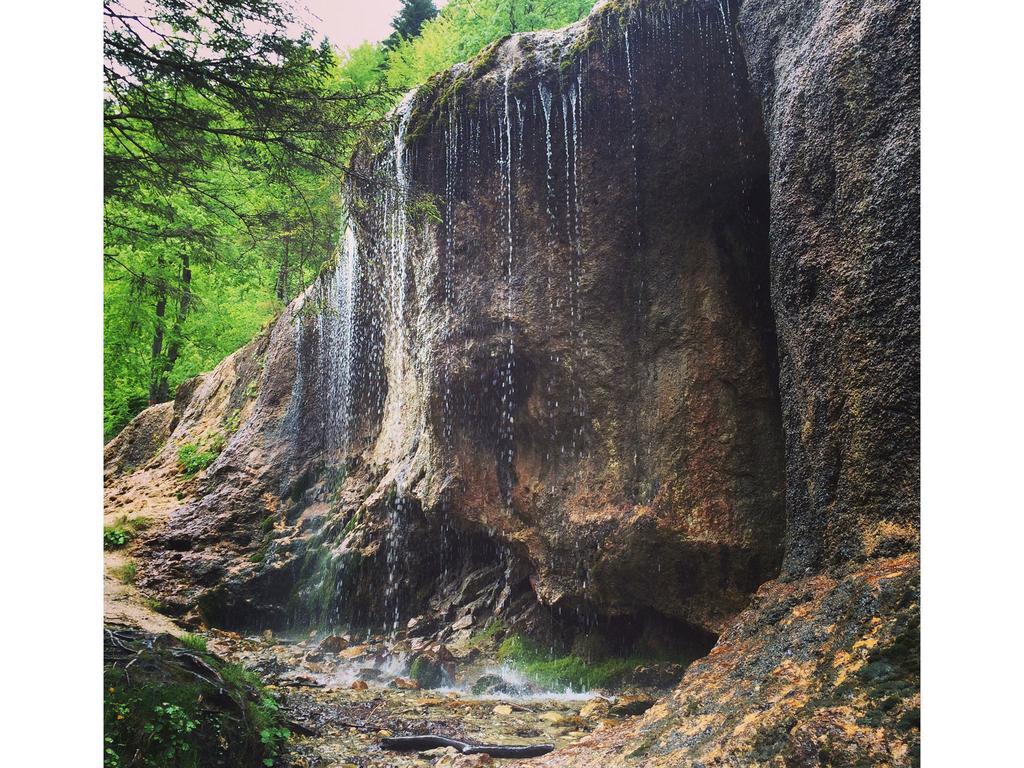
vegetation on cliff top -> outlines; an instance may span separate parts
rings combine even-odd
[[[105,0],[104,213],[104,440],[108,440],[145,406],[171,398],[177,386],[245,344],[292,298],[304,289],[338,248],[341,186],[355,142],[386,122],[388,112],[406,91],[512,32],[561,27],[586,15],[595,0],[452,0],[435,16],[423,2],[410,2],[395,21],[395,34],[383,44],[365,43],[338,56],[326,41],[314,45],[312,30],[302,27],[290,4],[264,0],[146,0],[141,10],[120,0]]]

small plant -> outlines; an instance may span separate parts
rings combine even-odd
[[[113,526],[105,526],[103,535],[104,549],[109,550],[121,549],[133,540],[139,531],[144,530],[150,526],[152,522],[148,517],[138,517],[130,519],[126,516],[122,516]]]
[[[231,412],[225,422],[225,429],[228,434],[233,434],[239,429],[241,421],[241,408],[234,408]]]
[[[178,464],[186,477],[191,477],[207,467],[217,458],[219,451],[207,450],[201,450],[197,444],[191,443],[186,443],[181,446],[178,451]]]
[[[150,610],[157,613],[162,613],[164,609],[163,603],[159,600],[155,598],[145,598],[143,602],[146,607]]]
[[[198,725],[181,706],[164,702],[153,707],[154,718],[143,726],[144,732],[149,735],[153,742],[159,745],[166,761],[173,764],[176,758],[185,756],[191,749],[188,736]]]
[[[284,744],[287,742],[291,735],[290,731],[286,728],[277,726],[279,727],[268,727],[260,730],[260,739],[268,756],[263,759],[263,764],[269,768],[275,765],[275,760]],[[276,712],[276,703],[274,708]]]
[[[134,562],[130,561],[122,565],[111,568],[111,574],[118,580],[125,584],[133,584],[137,574],[137,567]]]
[[[208,651],[206,638],[200,635],[188,633],[184,633],[180,638],[182,645],[191,650],[202,653],[206,653]]]
[[[104,549],[109,550],[119,549],[127,545],[132,537],[128,531],[122,528],[116,527],[105,527],[103,537]]]

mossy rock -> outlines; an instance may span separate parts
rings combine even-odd
[[[417,681],[421,688],[437,688],[443,686],[447,680],[447,674],[441,665],[424,656],[419,656],[412,663],[409,674],[411,678]]]

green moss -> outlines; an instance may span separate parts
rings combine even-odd
[[[491,619],[484,629],[472,635],[468,641],[471,646],[476,647],[482,647],[487,646],[494,642],[496,636],[505,631],[504,623],[497,619]]]
[[[439,223],[443,221],[438,205],[438,201],[436,197],[429,193],[422,193],[409,200],[407,207],[407,215],[411,222],[415,226],[421,226],[428,221]]]
[[[184,633],[180,638],[182,645],[191,650],[203,653],[207,652],[207,642],[206,638],[200,635],[188,633]]]
[[[512,35],[505,35],[487,46],[478,54],[468,62],[473,77],[479,77],[487,73],[497,61],[497,53],[502,44],[509,39]]]
[[[655,660],[637,656],[625,657],[609,657],[598,660],[589,660],[575,654],[559,656],[547,651],[531,640],[520,635],[512,635],[504,640],[499,647],[498,660],[510,663],[539,684],[551,687],[567,686],[577,689],[589,689],[613,687],[620,682],[638,666],[650,663]]]
[[[236,432],[240,426],[241,420],[241,408],[234,408],[228,415],[225,421],[224,426],[227,434],[232,434]]]
[[[422,688],[437,688],[444,684],[446,676],[441,666],[422,656],[415,658],[411,666],[409,674],[411,678],[417,681]]]

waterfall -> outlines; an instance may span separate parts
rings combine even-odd
[[[727,0],[719,0],[718,4],[722,25],[723,34],[725,39],[729,65],[729,73],[732,97],[736,118],[737,140],[741,153],[744,152],[743,139],[743,131],[739,105],[738,86],[736,78],[736,67],[735,54],[733,46],[733,36],[731,31]]]
[[[511,105],[509,92],[511,71],[507,70],[505,74],[503,93],[502,130],[499,134],[499,150],[504,196],[507,247],[505,296],[506,300],[505,331],[507,338],[506,358],[500,377],[500,405],[499,452],[500,462],[504,464],[500,469],[509,474],[514,464],[515,355],[515,348],[512,316],[513,310],[514,247],[513,226],[513,158]],[[511,486],[506,485],[506,508],[511,507]]]
[[[443,282],[442,297],[449,320],[444,327],[444,359],[441,363],[443,438],[450,447],[453,434],[452,418],[451,355],[451,345],[455,297],[454,292],[454,248],[456,225],[456,196],[458,175],[461,169],[460,165],[459,142],[461,137],[457,96],[453,96],[453,102],[448,109],[444,141],[445,145],[445,203],[444,222],[445,240],[443,262]]]
[[[552,280],[554,268],[554,257],[555,241],[558,225],[555,210],[555,188],[551,123],[552,93],[543,83],[538,83],[538,87],[544,119],[546,164],[545,179],[546,183],[545,204],[548,221],[548,254],[546,276],[546,293],[548,297],[548,305],[549,321],[553,321],[557,308]],[[552,449],[557,446],[557,402],[554,391],[555,383],[555,373],[558,363],[558,354],[553,348],[549,353],[550,372],[545,383],[545,405],[548,413],[549,431],[549,439],[545,449],[545,458],[549,463],[552,458]],[[555,490],[552,485],[551,492]]]

